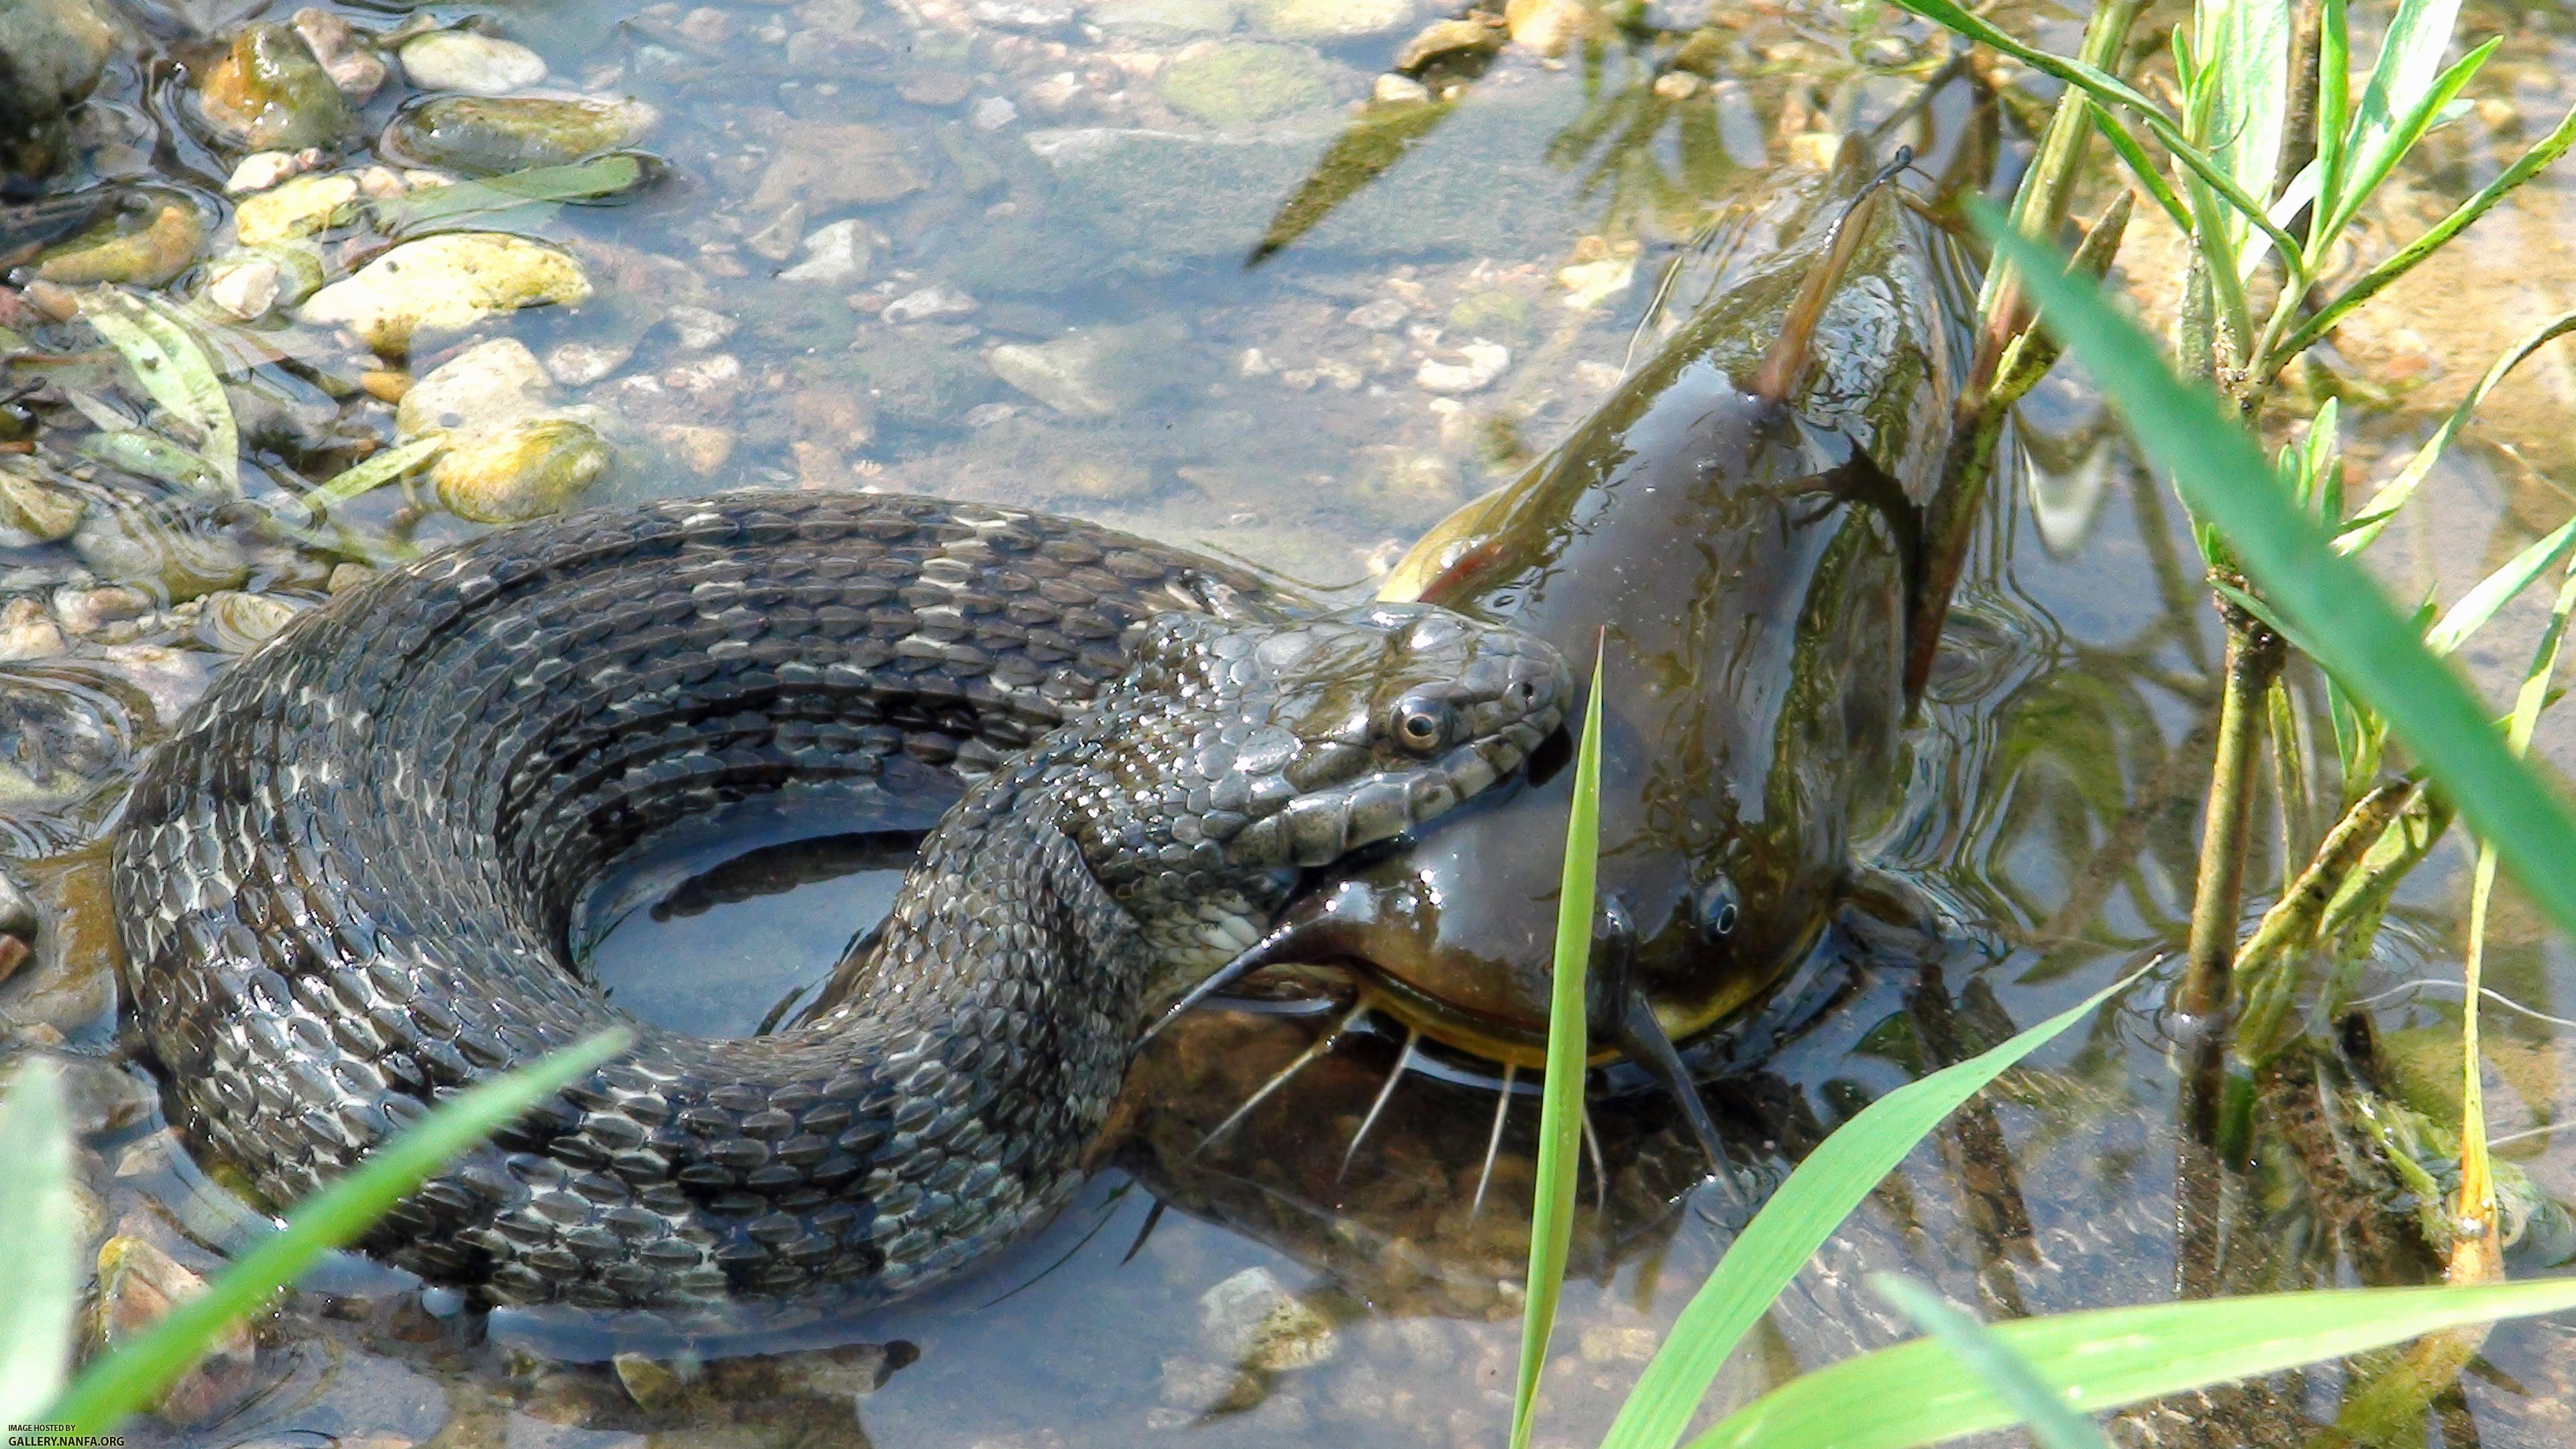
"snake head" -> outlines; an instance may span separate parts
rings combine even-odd
[[[1297,873],[1422,824],[1513,772],[1560,724],[1573,688],[1559,651],[1541,640],[1424,604],[1374,604],[1286,623],[1168,613],[1148,625],[1128,675],[1101,701],[1086,732],[1085,783],[1068,826],[1100,883],[1139,919],[1177,968],[1224,959],[1256,939],[1294,886]]]

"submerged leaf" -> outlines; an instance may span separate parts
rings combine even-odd
[[[122,355],[145,394],[191,431],[190,443],[201,449],[201,457],[228,493],[239,493],[239,431],[212,357],[187,326],[160,308],[117,289],[104,286],[83,297],[83,316]]]

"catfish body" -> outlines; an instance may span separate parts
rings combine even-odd
[[[1398,566],[1382,596],[1426,600],[1544,637],[1579,662],[1601,647],[1605,682],[1599,892],[1626,914],[1628,980],[1672,1037],[1700,1030],[1742,1006],[1799,959],[1821,930],[1846,875],[1854,820],[1884,798],[1899,762],[1905,640],[1920,553],[1920,513],[1940,479],[1972,292],[1936,232],[1901,205],[1882,206],[1834,251],[1854,176],[1826,185],[1803,236],[1694,316],[1601,410],[1521,479],[1447,519]],[[1507,1062],[1540,1062],[1572,770],[1507,790],[1318,891],[1302,914],[1296,946],[1354,964],[1380,1002],[1433,1036]],[[1747,386],[1794,328],[1812,329],[1811,363],[1775,397]]]

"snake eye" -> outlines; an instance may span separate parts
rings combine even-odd
[[[1391,736],[1399,747],[1412,754],[1426,756],[1438,751],[1449,742],[1456,720],[1456,711],[1445,701],[1409,696],[1398,701],[1391,711],[1389,726]]]

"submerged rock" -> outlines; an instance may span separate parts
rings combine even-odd
[[[67,286],[125,283],[154,287],[172,280],[193,261],[205,238],[204,221],[193,204],[172,200],[153,209],[147,225],[125,230],[116,225],[86,233],[48,251],[36,267],[41,279]]]
[[[1268,1269],[1254,1266],[1217,1283],[1200,1298],[1200,1336],[1202,1347],[1219,1360],[1241,1368],[1273,1372],[1312,1366],[1329,1360],[1339,1352],[1338,1333],[1330,1318],[1288,1292]]]
[[[579,421],[561,417],[539,417],[462,438],[439,457],[430,474],[442,504],[459,517],[499,525],[558,514],[600,477],[612,459],[607,445],[594,429]]]
[[[334,145],[353,119],[345,96],[300,33],[286,24],[262,23],[248,26],[236,35],[228,52],[209,70],[199,94],[199,105],[207,120],[232,141],[255,150],[293,150]]]
[[[524,307],[577,304],[591,296],[590,284],[573,257],[542,244],[508,234],[467,232],[438,235],[403,244],[377,258],[355,275],[320,290],[302,308],[303,321],[347,326],[371,346],[401,353],[417,330],[454,331],[496,314]]]
[[[1142,326],[1092,328],[1036,345],[1010,344],[993,349],[988,359],[993,372],[1008,384],[1071,418],[1109,418],[1158,389],[1166,376],[1153,364],[1181,340],[1170,327]]]
[[[486,97],[504,95],[536,85],[545,79],[549,70],[543,58],[525,46],[469,30],[439,30],[420,35],[404,43],[398,54],[410,83],[425,90],[445,90]]]
[[[97,1339],[101,1350],[112,1350],[138,1338],[181,1303],[205,1292],[205,1280],[141,1237],[119,1236],[102,1245],[98,1257]],[[240,1402],[254,1384],[256,1346],[247,1325],[237,1322],[215,1335],[207,1350],[151,1403],[154,1411],[170,1423],[185,1425],[210,1418]]]
[[[1235,0],[1098,0],[1085,11],[1086,20],[1114,33],[1152,40],[1201,35],[1220,35],[1232,30],[1238,17]]]
[[[91,0],[0,0],[0,175],[46,175],[70,159],[65,115],[89,96],[116,44],[116,30]]]
[[[308,6],[295,12],[291,22],[335,84],[352,104],[363,104],[379,90],[389,75],[385,63],[363,44],[345,17],[335,12]]]
[[[475,431],[507,426],[543,412],[549,376],[531,351],[518,340],[505,338],[489,341],[470,348],[418,380],[405,394],[396,410],[396,436],[406,440],[441,431]]]
[[[0,467],[0,547],[23,548],[68,538],[78,526],[87,506],[80,495],[4,467]]]
[[[450,95],[426,100],[404,109],[385,130],[381,149],[406,164],[445,168],[476,175],[491,175],[541,166],[564,165],[637,144],[659,120],[658,112],[640,101],[558,97]]]
[[[1250,0],[1246,13],[1254,26],[1268,34],[1288,39],[1332,41],[1384,33],[1397,29],[1411,21],[1417,12],[1414,0]]]
[[[244,654],[260,645],[289,625],[305,606],[278,597],[228,590],[206,596],[193,633],[198,643],[219,653]]]
[[[325,230],[358,198],[359,186],[355,175],[343,173],[328,175],[309,174],[293,177],[272,188],[244,198],[235,211],[235,228],[238,241],[245,247],[260,247],[307,236]]]
[[[99,577],[118,583],[138,585],[174,605],[218,589],[238,587],[249,577],[252,562],[236,538],[206,526],[197,512],[173,503],[117,496],[103,498],[90,507],[69,540],[73,550]]]
[[[1155,84],[1165,100],[1179,110],[1216,126],[1246,125],[1328,105],[1334,98],[1334,84],[1340,70],[1303,46],[1241,41],[1220,43],[1184,54],[1160,70]]]
[[[765,212],[799,201],[817,210],[889,202],[922,189],[924,182],[902,157],[902,145],[893,133],[871,125],[804,124],[791,128],[780,140],[778,153],[761,177],[750,204],[755,211]]]
[[[780,281],[846,288],[866,278],[873,255],[873,243],[865,224],[853,219],[826,224],[802,240],[806,259],[777,273]]]

